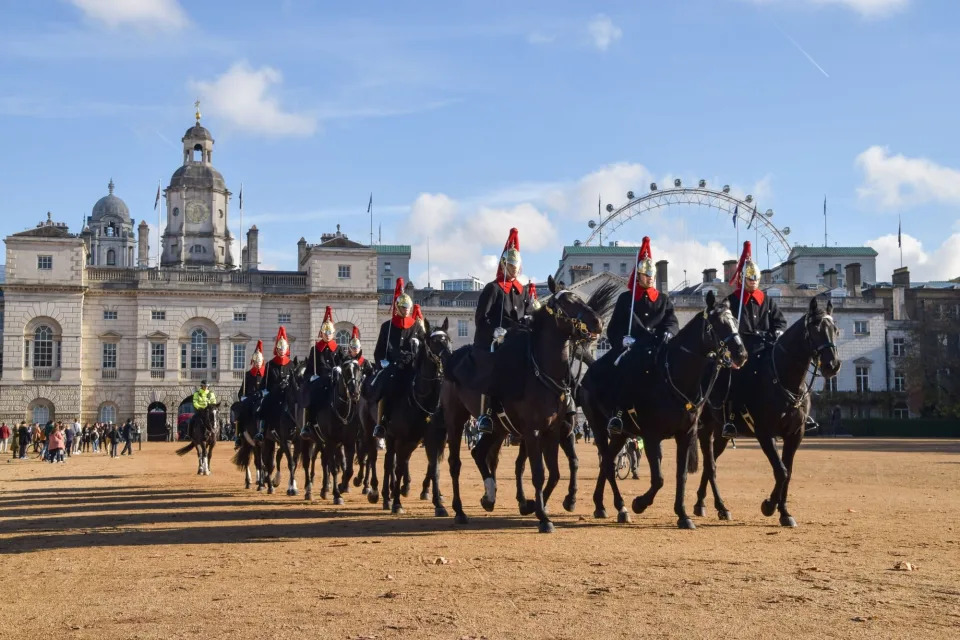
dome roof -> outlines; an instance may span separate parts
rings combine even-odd
[[[109,215],[118,217],[126,221],[130,219],[129,209],[123,200],[113,194],[114,185],[112,178],[108,185],[108,194],[97,201],[92,210],[92,217],[94,221]]]
[[[192,188],[212,189],[222,191],[226,190],[225,182],[221,174],[211,166],[204,164],[193,163],[182,166],[176,170],[172,176],[169,189]]]
[[[184,140],[191,139],[197,139],[214,141],[209,131],[198,123],[187,130],[184,136]]]

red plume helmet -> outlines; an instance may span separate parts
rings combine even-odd
[[[505,268],[507,264],[516,265],[518,274],[521,266],[521,260],[518,229],[511,228],[498,265],[496,280],[505,293],[510,293],[511,289],[521,294],[523,293],[523,287],[515,278],[509,281],[506,280]]]
[[[263,345],[262,340],[258,340],[257,344],[251,359],[251,366],[250,373],[256,376],[263,376],[265,372],[265,362],[263,354]]]
[[[752,262],[752,250],[750,241],[744,241],[743,249],[733,276],[729,283],[733,288],[740,288],[742,281],[742,275],[745,267],[748,262]]]
[[[538,299],[538,295],[537,290],[535,283],[531,280],[528,284],[527,289],[527,304],[535,310],[539,310],[541,305]]]
[[[284,327],[280,326],[275,340],[274,355],[272,362],[278,365],[287,365],[290,361],[289,355],[290,351],[289,341]]]
[[[337,345],[333,337],[335,330],[335,326],[333,322],[332,307],[327,306],[325,312],[324,318],[322,322],[316,343],[315,342],[317,351],[322,351],[326,349],[333,351],[337,350]]]
[[[637,257],[635,268],[629,279],[628,285],[628,289],[633,292],[634,300],[640,300],[645,294],[654,303],[659,295],[659,291],[654,286],[647,289],[641,288],[637,288],[637,275],[640,274],[646,275],[651,277],[655,275],[655,266],[652,260],[652,254],[649,236],[644,236]]]
[[[396,281],[395,291],[393,296],[392,315],[391,321],[394,326],[401,329],[407,329],[411,327],[415,320],[412,313],[406,317],[401,316],[398,311],[398,307],[409,308],[413,307],[412,300],[409,295],[404,292],[404,281],[402,277],[398,277]]]

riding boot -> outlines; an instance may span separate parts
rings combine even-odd
[[[486,395],[481,395],[480,400],[480,415],[476,422],[477,431],[481,434],[493,434],[493,427],[491,415],[492,411],[492,405]]]
[[[608,433],[611,435],[618,435],[623,433],[624,427],[622,419],[622,410],[618,410],[609,420],[607,425]]]
[[[265,420],[261,419],[258,422],[258,428],[257,432],[255,436],[255,440],[261,443],[264,439]]]
[[[728,413],[727,409],[728,405],[724,404],[721,408],[723,415],[726,419],[721,430],[721,437],[730,440],[734,438],[739,434],[733,422],[734,414],[732,407]]]
[[[376,424],[373,429],[372,436],[375,438],[384,438],[386,435],[385,425],[389,419],[386,408],[386,400],[382,399],[378,404],[378,419]]]

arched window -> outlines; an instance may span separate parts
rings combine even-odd
[[[106,227],[105,230],[105,235],[108,237],[114,237],[116,234],[116,230],[113,224],[112,223]]]
[[[109,249],[107,252],[107,256],[106,261],[107,265],[112,266],[116,266],[116,253],[114,249]]]
[[[178,216],[179,214],[179,208],[174,206],[173,213],[174,216]]]
[[[606,353],[611,349],[611,345],[609,341],[606,337],[600,337],[596,343],[596,357],[600,358],[599,357]]]
[[[208,368],[208,337],[206,332],[200,328],[192,330],[191,337],[191,344],[190,349],[191,353],[190,364],[191,369],[202,369],[204,370]]]
[[[201,144],[196,144],[194,147],[192,157],[193,162],[203,162],[203,150]]]
[[[33,408],[32,415],[32,421],[35,423],[44,424],[50,420],[50,414],[48,406],[42,404],[38,404]]]
[[[334,340],[338,345],[343,346],[347,346],[352,338],[352,330],[342,328],[336,331]]]
[[[115,405],[109,404],[105,404],[100,408],[99,421],[101,422],[112,423],[116,423],[117,409]]]
[[[54,348],[53,331],[48,325],[39,325],[34,332],[33,359],[33,368],[48,368],[53,367],[54,359]]]

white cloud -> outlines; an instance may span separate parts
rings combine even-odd
[[[536,45],[540,45],[553,43],[556,39],[556,35],[547,34],[540,31],[536,31],[528,34],[527,39],[528,43]]]
[[[83,12],[86,17],[114,29],[123,26],[131,26],[143,29],[176,30],[186,27],[189,23],[186,13],[177,0],[68,0]]]
[[[231,66],[229,70],[214,80],[191,82],[191,88],[200,93],[201,109],[209,114],[222,117],[231,124],[244,131],[271,136],[309,136],[317,131],[317,117],[311,114],[286,111],[282,109],[277,98],[271,94],[272,85],[279,85],[282,81],[282,74],[276,69],[266,66],[256,69],[251,68],[244,60]]]
[[[894,209],[933,202],[960,203],[960,170],[945,167],[925,158],[910,158],[901,154],[891,155],[888,147],[872,146],[857,156],[855,163],[864,172],[864,182],[857,190],[860,199],[872,202],[884,209]]]
[[[776,3],[783,4],[807,4],[825,6],[836,6],[854,11],[867,18],[880,18],[888,16],[906,8],[912,0],[750,0],[756,4],[772,4]]]
[[[909,267],[912,281],[947,280],[960,276],[960,233],[954,233],[945,239],[941,246],[930,252],[925,250],[921,241],[907,234],[902,234],[903,252],[903,266]],[[866,242],[865,245],[874,248],[878,253],[876,264],[878,281],[890,281],[894,269],[901,266],[900,251],[896,234],[889,234]]]
[[[587,30],[590,38],[594,46],[601,51],[606,51],[611,45],[622,37],[622,31],[606,14],[598,14],[591,20],[587,26]]]

